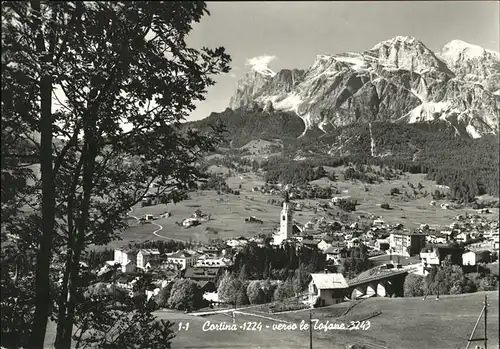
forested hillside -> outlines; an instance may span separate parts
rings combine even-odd
[[[299,155],[312,161],[314,166],[352,163],[390,166],[400,170],[415,173],[427,173],[429,178],[449,187],[454,197],[471,202],[476,195],[489,194],[498,197],[499,187],[499,137],[491,135],[476,139],[456,135],[454,130],[442,123],[401,124],[382,122],[367,124],[355,124],[340,128],[327,129],[327,133],[317,129],[310,130],[304,136],[299,138],[304,128],[302,120],[292,114],[279,112],[247,111],[240,110],[236,111],[227,110],[222,113],[213,113],[209,118],[188,124],[192,127],[208,129],[210,124],[223,123],[226,129],[225,143],[234,149],[254,139],[282,139],[284,146],[282,154],[283,166],[279,165],[281,161],[266,162],[265,171],[274,173],[272,177],[290,178],[290,162]],[[288,172],[280,177],[279,172]]]
[[[305,127],[304,123],[299,117],[292,113],[284,112],[265,112],[261,110],[251,111],[242,110],[234,111],[227,109],[221,113],[213,113],[207,118],[187,124],[191,127],[201,130],[210,130],[210,125],[215,125],[219,123],[224,124],[226,128],[225,139],[228,144],[232,141],[231,145],[236,148],[240,147],[252,140],[260,138],[265,140],[284,139],[295,139],[302,134]]]

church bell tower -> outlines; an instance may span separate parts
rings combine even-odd
[[[293,228],[293,224],[292,209],[289,199],[288,192],[286,194],[285,200],[283,204],[283,208],[281,212],[280,221],[280,230],[279,234],[282,238],[283,240],[288,239],[292,237]]]

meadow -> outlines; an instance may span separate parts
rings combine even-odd
[[[170,238],[188,241],[194,241],[207,242],[211,239],[226,239],[240,236],[251,237],[259,233],[271,233],[279,227],[279,218],[281,207],[267,203],[269,199],[282,199],[279,195],[265,195],[259,192],[252,192],[253,187],[265,184],[258,177],[247,175],[229,177],[227,181],[230,188],[240,190],[240,195],[226,194],[218,195],[216,191],[201,191],[189,193],[190,199],[176,204],[161,204],[147,207],[135,206],[130,214],[137,217],[147,214],[158,216],[167,211],[171,213],[171,217],[158,219],[153,222],[160,225],[164,228],[156,233],[162,236],[161,238],[151,233],[159,228],[152,224],[141,225],[129,219],[130,227],[121,234],[122,240],[110,243],[108,247],[119,246],[134,241],[155,240],[165,238]],[[185,218],[189,218],[198,208],[204,214],[211,215],[210,220],[197,226],[186,228],[177,225],[176,222],[182,222]],[[306,222],[314,218],[313,211],[305,211],[296,214],[296,219]],[[254,216],[263,221],[263,224],[251,223],[245,223],[245,217]]]
[[[339,317],[346,309],[346,303],[312,310],[312,318],[324,323],[349,324],[351,320],[362,318],[375,312],[382,312],[377,316],[370,319],[370,327],[365,330],[333,330],[329,331],[313,330],[313,348],[325,348],[344,349],[353,344],[365,345],[367,349],[383,348],[392,349],[445,349],[464,348],[481,309],[485,294],[488,295],[489,310],[488,325],[488,348],[498,348],[499,323],[498,318],[498,292],[477,292],[479,293],[451,296],[441,296],[438,302],[431,296],[424,301],[420,298],[374,298],[365,300],[353,307],[347,315]],[[249,309],[244,311],[246,315],[236,314],[236,323],[237,327],[248,321],[262,322],[263,331],[244,331],[240,329],[236,331],[203,331],[202,326],[207,321],[214,323],[226,322],[232,325],[232,319],[227,313],[201,317],[169,311],[156,312],[157,317],[176,322],[176,331],[180,322],[191,324],[188,331],[178,331],[172,343],[172,348],[290,348],[309,348],[309,332],[302,330],[280,331],[272,330],[272,324],[284,320],[298,324],[302,321],[309,322],[309,310],[284,314],[248,315],[253,312]],[[483,336],[482,322],[475,337]]]
[[[225,194],[218,195],[214,190],[192,192],[189,199],[176,204],[161,204],[147,207],[135,206],[131,214],[139,218],[147,213],[157,216],[168,211],[172,215],[167,218],[161,218],[153,222],[160,225],[164,228],[157,232],[158,236],[152,233],[159,228],[151,224],[138,225],[132,219],[130,228],[121,233],[122,241],[112,242],[109,247],[116,247],[129,242],[169,238],[178,240],[207,242],[211,239],[226,239],[240,236],[249,237],[259,233],[269,233],[278,229],[280,207],[267,203],[269,199],[283,199],[278,195],[268,195],[258,192],[252,192],[252,188],[265,183],[257,174],[233,174],[225,180],[230,188],[239,190],[241,195]],[[408,183],[412,183],[416,188],[419,183],[424,186],[422,191],[432,192],[437,189],[443,192],[447,191],[432,181],[426,180],[423,174],[406,174],[399,179],[386,180],[379,184],[369,184],[344,180],[342,173],[344,168],[334,168],[338,178],[334,182],[325,177],[310,183],[320,186],[334,186],[342,193],[338,195],[347,195],[357,199],[359,204],[349,217],[355,221],[360,215],[381,217],[388,224],[402,223],[406,228],[413,229],[417,228],[422,224],[427,224],[432,227],[446,229],[458,214],[477,213],[469,207],[443,210],[439,205],[449,201],[439,200],[435,206],[431,206],[432,196],[412,198],[404,198],[403,193],[410,190]],[[198,208],[202,213],[211,215],[210,221],[188,228],[181,227],[175,223],[190,217]],[[294,219],[303,224],[316,218],[327,217],[327,213],[323,211],[314,212],[308,208],[294,214]],[[215,165],[208,168],[212,173],[230,174],[229,169]],[[307,199],[296,201],[312,207],[320,201],[327,200]],[[263,224],[245,223],[244,218],[254,216],[263,221]],[[498,219],[498,209],[491,209],[491,213],[485,215],[490,219]],[[398,188],[402,194],[390,195],[391,188]],[[389,204],[391,209],[387,210],[380,207],[383,202]],[[336,208],[327,210],[334,214],[341,211]]]

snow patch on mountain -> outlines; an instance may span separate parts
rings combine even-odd
[[[324,128],[324,126],[328,124],[328,122],[324,120],[318,124],[318,128],[325,133],[327,133]]]
[[[337,61],[349,64],[353,70],[358,71],[365,70],[369,67],[368,66],[364,60],[363,56],[359,54],[351,53],[349,53],[345,55],[339,55],[333,56],[333,59],[337,60]]]
[[[448,58],[454,60],[465,59],[469,60],[472,59],[481,58],[487,55],[491,55],[500,60],[500,53],[491,50],[485,49],[481,47],[476,45],[470,44],[461,40],[452,40],[444,46],[440,54],[444,58]]]
[[[469,124],[469,125],[466,126],[466,130],[471,137],[476,139],[477,138],[481,138],[481,134],[478,133],[474,126]]]
[[[305,124],[305,127],[303,133],[297,138],[300,138],[304,136],[308,130],[312,127],[313,123],[311,119],[311,115],[312,114],[308,113],[302,116],[301,117]]]
[[[395,43],[400,42],[408,44],[414,44],[418,41],[416,38],[409,36],[397,36],[393,38],[388,40],[383,41],[375,45],[370,51],[379,50],[379,49],[384,47],[385,46],[393,45]]]
[[[414,123],[432,121],[436,120],[440,114],[445,114],[450,111],[451,103],[447,102],[424,102],[412,110],[407,114],[403,116],[400,120],[404,120],[410,124]]]

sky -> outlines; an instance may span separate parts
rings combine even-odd
[[[438,51],[449,41],[457,39],[495,51],[500,51],[500,3],[495,1],[381,1],[279,2],[206,2],[211,15],[203,17],[199,23],[195,23],[187,41],[192,48],[224,46],[232,59],[230,73],[216,77],[217,84],[209,88],[205,101],[198,103],[196,110],[190,115],[189,120],[197,120],[209,116],[211,112],[221,112],[228,106],[230,97],[236,89],[238,79],[251,69],[250,63],[262,65],[266,64],[276,72],[282,69],[305,69],[312,65],[317,54],[332,54],[350,51],[361,52],[369,49],[379,42],[398,36],[414,36],[432,50]]]

